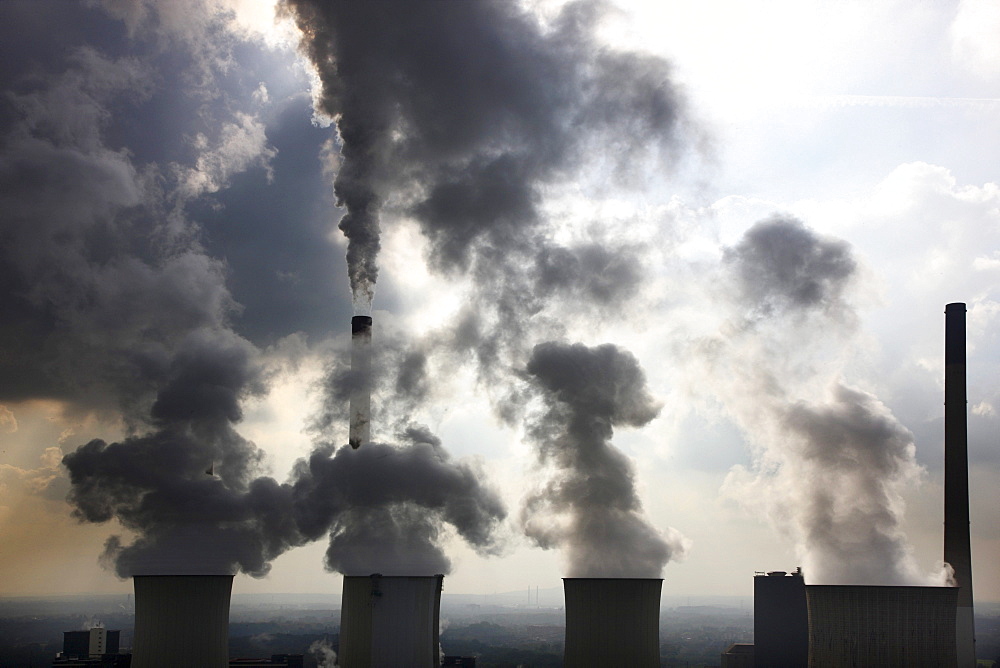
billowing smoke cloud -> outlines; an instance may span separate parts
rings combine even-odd
[[[142,162],[135,154],[156,155],[154,135],[132,148],[115,148],[129,130],[109,125],[116,109],[142,107],[159,93],[160,74],[150,58],[110,58],[85,45],[74,50],[58,75],[39,72],[31,82],[16,80],[0,114],[0,203],[5,211],[0,248],[0,344],[0,398],[13,401],[36,398],[60,399],[69,411],[94,411],[126,433],[116,444],[94,440],[64,457],[72,485],[68,497],[79,520],[100,523],[116,520],[135,535],[133,539],[110,538],[104,557],[120,576],[154,572],[268,572],[268,562],[296,539],[286,492],[271,479],[257,479],[264,452],[235,432],[244,400],[266,391],[267,372],[257,348],[233,330],[232,321],[239,308],[226,286],[226,263],[208,255],[185,207],[199,196],[224,188],[235,174],[254,167],[264,168],[273,157],[259,122],[242,111],[198,104],[200,129],[185,162]],[[200,75],[184,92],[195,98],[216,83]]]
[[[326,556],[326,568],[353,576],[378,572],[389,575],[450,573],[450,562],[441,548],[445,524],[450,525],[465,541],[482,554],[493,554],[498,550],[497,529],[507,513],[499,496],[481,482],[484,473],[469,463],[453,462],[437,438],[424,428],[413,427],[404,434],[407,442],[400,447],[374,442],[361,448],[321,448],[295,466],[293,487],[296,520],[304,536],[311,541],[329,533],[330,541]]]
[[[794,218],[778,216],[756,223],[724,257],[725,268],[731,278],[733,318],[718,339],[702,342],[708,371],[723,390],[723,401],[755,445],[755,471],[733,469],[725,487],[752,508],[762,510],[794,539],[808,579],[816,583],[911,584],[919,581],[902,528],[902,489],[920,476],[912,436],[874,395],[845,383],[840,376],[855,335],[857,317],[847,295],[860,270],[847,243],[819,235]]]
[[[580,344],[549,342],[535,347],[526,370],[540,392],[545,411],[529,420],[528,434],[538,449],[539,464],[552,470],[548,482],[527,496],[520,516],[527,536],[543,548],[563,547],[571,577],[659,577],[665,564],[684,552],[683,538],[673,528],[661,533],[643,517],[641,503],[635,488],[635,470],[630,460],[610,443],[615,426],[641,427],[656,417],[661,407],[647,389],[644,374],[634,356],[610,344],[590,348]]]
[[[341,146],[334,192],[347,211],[339,225],[349,240],[349,269],[356,302],[369,306],[376,279],[380,235],[379,218],[387,209],[416,219],[430,244],[430,264],[444,272],[472,272],[483,285],[497,287],[497,268],[538,267],[536,276],[515,272],[534,285],[516,287],[561,286],[560,278],[584,265],[603,262],[595,250],[570,248],[554,251],[540,212],[544,186],[576,175],[583,165],[598,163],[619,180],[629,180],[651,160],[666,160],[677,141],[683,118],[667,64],[659,58],[609,49],[594,36],[602,11],[596,2],[569,3],[548,24],[511,2],[369,2],[290,0],[290,6],[304,35],[302,45],[319,73],[323,86],[317,103],[319,111],[337,121]],[[518,318],[508,325],[515,330],[531,307],[505,295],[499,308],[517,307]],[[599,299],[616,291],[606,284],[593,286]],[[618,279],[632,280],[628,272],[616,271]],[[538,295],[540,291],[529,289],[520,295]]]

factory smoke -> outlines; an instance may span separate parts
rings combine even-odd
[[[453,461],[437,438],[424,428],[414,427],[405,432],[405,442],[399,446],[372,442],[359,449],[320,447],[307,459],[297,463],[293,473],[292,491],[296,524],[306,539],[317,540],[328,534],[327,569],[356,576],[376,572],[388,575],[450,573],[450,563],[441,546],[447,525],[481,554],[494,554],[499,550],[498,531],[506,513],[501,497],[482,483],[483,472],[471,464]]]
[[[448,571],[441,545],[450,528],[484,554],[496,551],[504,507],[475,467],[449,459],[438,439],[422,428],[406,429],[412,415],[431,394],[440,359],[473,361],[483,378],[500,380],[491,396],[501,418],[513,423],[531,396],[518,394],[519,376],[535,343],[562,336],[572,319],[621,309],[644,283],[643,246],[594,220],[584,235],[560,239],[543,206],[548,188],[580,179],[596,188],[640,183],[652,169],[670,169],[690,125],[664,59],[607,47],[596,37],[603,10],[599,3],[572,2],[544,20],[512,3],[291,2],[286,6],[302,30],[302,45],[320,76],[316,111],[336,121],[339,141],[330,141],[337,201],[347,210],[339,224],[348,239],[348,269],[356,311],[371,310],[383,220],[414,222],[426,239],[429,266],[441,275],[470,281],[469,299],[436,340],[384,340],[390,355],[375,372],[393,387],[377,408],[398,445],[375,444],[348,455],[325,436],[285,483],[265,475],[265,450],[238,433],[247,400],[266,396],[276,372],[264,347],[296,329],[284,330],[285,289],[299,296],[312,289],[281,286],[272,304],[245,317],[240,299],[258,299],[257,283],[274,276],[294,282],[286,266],[237,266],[260,253],[226,248],[224,225],[208,232],[203,220],[226,205],[200,199],[225,191],[234,175],[253,170],[268,174],[281,155],[270,143],[257,112],[226,98],[196,109],[204,132],[173,137],[136,154],[105,133],[117,104],[144,105],[159,100],[154,68],[131,58],[111,59],[87,47],[76,52],[65,75],[11,97],[13,111],[4,117],[4,204],[12,214],[0,280],[5,292],[3,340],[11,354],[0,359],[5,400],[51,397],[122,421],[118,437],[89,440],[64,457],[74,515],[85,523],[118,523],[134,537],[110,537],[102,559],[121,576],[155,572],[266,574],[273,559],[289,548],[330,535],[327,565],[334,570],[415,568]],[[154,10],[109,15],[191,54],[190,70],[175,74],[193,99],[210,100],[224,76],[229,45],[212,46],[210,32],[229,30],[224,11],[203,25],[191,19]],[[651,562],[663,563],[673,548],[642,522],[634,490],[623,493],[617,509],[638,535],[646,530]],[[631,487],[631,468],[614,455],[603,454],[622,484]],[[262,84],[232,98],[257,104],[269,97]],[[349,379],[327,389],[330,397],[350,397]],[[605,417],[608,426],[640,424],[616,412]],[[166,145],[175,138],[188,151],[183,162]],[[402,464],[426,472],[425,481],[399,472]],[[250,286],[238,300],[234,290],[248,275]]]
[[[428,395],[437,358],[460,364],[473,363],[500,419],[515,425],[530,400],[515,369],[523,369],[535,344],[564,336],[567,327],[588,317],[617,312],[640,292],[645,278],[644,247],[639,239],[622,237],[604,221],[593,220],[585,236],[560,240],[544,210],[545,190],[574,179],[590,183],[594,189],[641,183],[645,170],[669,171],[692,130],[666,60],[607,47],[595,36],[606,8],[598,2],[572,2],[544,20],[515,3],[325,2],[294,0],[288,3],[303,35],[302,46],[323,82],[316,101],[317,112],[336,121],[340,143],[334,191],[346,212],[339,224],[348,239],[349,270],[358,313],[370,308],[384,223],[416,224],[425,239],[428,266],[442,277],[468,280],[467,298],[454,320],[422,341],[410,342],[389,392],[379,394],[378,424],[403,423],[414,398]],[[662,536],[642,518],[630,463],[609,444],[612,426],[642,426],[656,415],[634,358],[612,354],[608,363],[636,386],[609,399],[620,403],[594,419],[595,436],[581,434],[571,407],[554,402],[544,418],[566,434],[552,441],[563,444],[567,453],[550,459],[567,485],[561,493],[552,488],[529,500],[522,514],[531,538],[547,547],[564,542],[575,571],[658,575],[664,563],[681,552],[679,536]],[[559,383],[557,370],[548,378],[544,354],[558,344],[535,347],[540,386]],[[602,500],[584,493],[582,485],[586,476],[607,476]],[[362,527],[392,525],[384,510],[378,510]],[[573,518],[563,532],[548,526],[553,515]],[[602,553],[600,541],[620,541],[629,547]],[[536,441],[546,427],[541,421],[530,428]],[[403,418],[388,408],[402,408]]]
[[[592,348],[583,345],[549,342],[536,346],[526,368],[541,397],[544,408],[541,413],[528,419],[527,434],[537,448],[538,461],[550,478],[526,497],[520,516],[526,535],[542,548],[563,548],[569,577],[660,577],[665,564],[684,553],[684,538],[672,528],[660,533],[643,515],[641,502],[635,488],[635,471],[632,462],[610,442],[616,427],[642,427],[657,416],[661,405],[649,394],[644,374],[635,357],[610,343]]]
[[[722,388],[721,399],[754,447],[754,471],[735,467],[727,478],[725,490],[766,515],[794,540],[806,574],[816,584],[915,584],[925,579],[918,574],[902,527],[903,511],[901,492],[920,477],[912,435],[872,393],[847,383],[842,377],[851,346],[856,345],[856,314],[848,293],[860,270],[847,243],[819,235],[794,218],[776,216],[756,223],[724,257],[724,269],[729,277],[731,318],[717,337],[700,342],[702,369]]]
[[[597,149],[619,183],[639,178],[645,165],[669,166],[684,122],[667,63],[660,58],[610,49],[594,36],[603,11],[600,3],[578,2],[567,4],[548,23],[510,2],[323,2],[294,0],[288,3],[303,34],[302,45],[323,83],[316,102],[318,112],[337,121],[341,149],[335,161],[337,200],[347,209],[339,225],[348,239],[348,265],[356,303],[369,308],[378,270],[381,218],[387,214],[415,219],[428,242],[429,264],[445,274],[468,273],[490,286],[497,286],[498,273],[526,263],[538,269],[530,287],[559,283],[558,275],[575,262],[619,264],[594,249],[558,248],[547,235],[540,210],[543,186],[569,178],[585,164],[587,152]],[[531,308],[503,294],[504,306],[517,306],[517,317],[509,326],[517,328]],[[540,299],[538,290],[521,293],[528,302]],[[595,285],[595,292],[607,295],[610,290]]]

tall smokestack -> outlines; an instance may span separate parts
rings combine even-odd
[[[132,660],[132,668],[171,668],[179,666],[197,666],[205,668],[228,668],[228,638],[229,610],[233,575],[138,575],[133,577],[135,596],[135,624]]]
[[[363,444],[371,441],[370,426],[371,376],[371,340],[372,318],[368,316],[353,316],[352,321],[352,347],[351,366],[354,383],[350,399],[350,421],[349,442],[352,448],[356,449]]]
[[[627,666],[631,668],[660,667],[659,642],[659,610],[662,579],[650,578],[563,578],[564,584],[566,615],[564,662],[565,668],[586,668],[592,666]]]
[[[339,665],[343,668],[395,668],[401,666],[416,668],[436,668],[439,664],[439,641],[440,603],[443,575],[423,576],[385,576],[374,574],[368,576],[344,576],[341,615]]]
[[[944,561],[953,567],[956,584],[959,588],[956,621],[956,633],[958,665],[963,668],[976,665],[974,626],[970,531],[967,431],[966,360],[966,303],[951,303],[946,305],[945,342],[945,483],[944,516]]]

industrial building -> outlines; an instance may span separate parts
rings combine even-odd
[[[755,648],[754,644],[746,643],[733,643],[722,653],[721,660],[721,668],[754,668],[755,664]]]
[[[847,666],[953,667],[957,665],[955,622],[959,589],[952,587],[831,585],[806,585],[809,635],[809,666],[824,667]]]
[[[968,486],[965,303],[950,303],[945,310],[945,420],[944,561],[954,568],[955,587],[828,585],[806,585],[799,570],[790,576],[780,571],[754,575],[755,612],[754,619],[755,638],[754,665],[763,668],[867,666],[877,667],[952,666],[971,668],[976,665],[974,632]]]
[[[754,574],[754,665],[769,668],[798,668],[806,665],[808,660],[809,641],[806,587],[801,569],[796,569],[791,575],[783,571]]]
[[[646,578],[563,578],[564,585],[566,620],[564,658],[565,668],[578,668],[598,666],[628,666],[632,668],[659,667],[659,614],[662,579]]]
[[[120,630],[109,630],[100,626],[96,626],[88,630],[68,631],[64,633],[63,650],[62,655],[66,658],[80,658],[99,657],[105,654],[118,654],[119,650]]]

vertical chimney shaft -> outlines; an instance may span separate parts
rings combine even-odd
[[[944,560],[952,566],[959,591],[958,598],[956,638],[958,645],[958,665],[964,667],[976,665],[975,653],[970,532],[967,432],[966,358],[966,305],[962,303],[946,304],[945,343],[945,488],[944,511]]]
[[[350,417],[349,440],[351,447],[356,449],[363,444],[371,441],[370,426],[371,372],[371,342],[372,318],[368,316],[353,316],[352,321],[352,347],[351,366],[354,385],[350,396]]]

